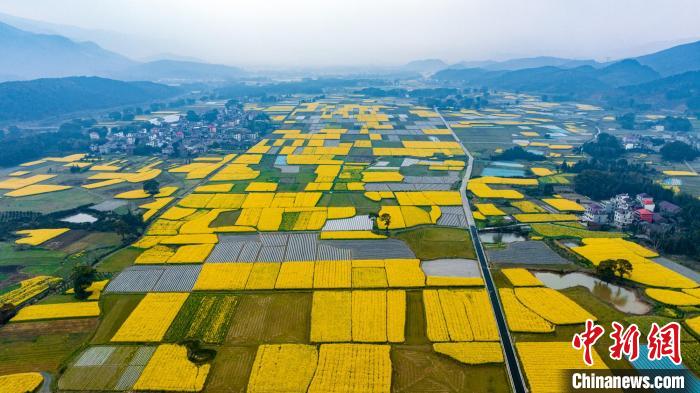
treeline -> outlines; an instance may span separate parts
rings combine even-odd
[[[93,125],[95,120],[74,120],[60,126],[58,132],[29,133],[12,126],[0,133],[0,143],[2,143],[2,154],[0,154],[0,167],[13,166],[25,162],[48,156],[66,155],[68,153],[87,152],[90,144],[84,129]]]
[[[238,83],[219,88],[215,92],[217,96],[228,98],[255,97],[259,98],[263,97],[284,95],[301,94],[317,95],[324,94],[326,90],[351,87],[357,87],[365,85],[381,83],[381,81],[365,79],[320,78],[322,79],[305,79],[300,81],[275,83],[255,85],[242,83]]]
[[[467,89],[447,88],[431,88],[415,89],[411,90],[396,88],[385,89],[373,87],[363,88],[355,92],[372,98],[389,97],[403,97],[416,99],[417,103],[422,106],[432,107],[436,107],[440,109],[479,109],[488,105],[488,91],[468,88]]]

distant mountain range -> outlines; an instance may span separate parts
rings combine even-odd
[[[191,61],[163,60],[144,62],[135,61],[119,54],[104,49],[92,42],[77,42],[59,35],[33,33],[19,29],[5,23],[0,23],[0,47],[2,51],[0,58],[0,81],[71,76],[96,76],[129,80],[147,80],[174,83],[200,81],[225,81],[235,79],[245,74],[240,68],[221,65],[216,65]]]
[[[150,101],[172,97],[182,93],[181,89],[160,84],[149,82],[126,82],[96,77],[68,77],[64,78],[50,78],[0,83],[0,121],[23,121],[40,119],[80,111],[101,109],[127,105],[135,105]]]
[[[605,103],[616,106],[643,105],[659,105],[681,109],[700,110],[700,41],[694,43],[679,45],[662,51],[631,59],[607,63],[599,63],[592,60],[571,60],[548,57],[517,59],[504,62],[487,62],[461,63],[439,71],[431,76],[436,80],[473,86],[546,94],[565,99],[598,99]],[[463,65],[472,67],[462,69]]]

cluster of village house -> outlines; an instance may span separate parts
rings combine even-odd
[[[627,194],[620,194],[608,200],[587,205],[582,220],[592,227],[612,226],[619,228],[624,228],[634,224],[639,224],[643,226],[670,224],[680,212],[681,208],[675,204],[665,201],[655,202],[653,197],[647,194],[643,193],[632,197]]]

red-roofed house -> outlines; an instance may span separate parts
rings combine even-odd
[[[638,220],[643,221],[645,221],[651,223],[653,222],[653,212],[650,211],[646,209],[639,209],[635,211],[635,216]]]

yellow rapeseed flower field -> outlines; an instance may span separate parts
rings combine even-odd
[[[554,324],[559,325],[563,325],[584,323],[587,319],[596,320],[596,317],[591,314],[572,300],[556,290],[550,288],[530,287],[532,288],[522,287],[514,289],[517,299],[524,305],[545,319]]]
[[[283,262],[274,288],[283,289],[297,289],[312,288],[313,284],[314,268],[314,261],[303,261],[301,262]]]
[[[554,222],[567,221],[577,221],[578,218],[572,214],[560,214],[538,213],[533,213],[529,214],[514,214],[513,217],[518,221],[524,223]]]
[[[563,198],[546,198],[541,200],[553,207],[559,211],[572,212],[581,212],[585,211],[585,208],[577,202]]]
[[[584,369],[594,372],[598,375],[604,375],[599,371],[608,369],[603,360],[594,348],[592,348],[593,366],[585,366],[581,351],[575,350],[569,342],[529,342],[519,341],[515,345],[531,391],[535,393],[560,393],[570,389],[570,378],[568,371],[576,369]]]
[[[513,286],[518,287],[543,286],[544,284],[542,282],[526,269],[522,268],[505,268],[500,271],[506,276]]]
[[[14,232],[19,235],[24,235],[25,237],[16,240],[15,243],[18,244],[25,244],[35,246],[41,245],[47,241],[59,236],[69,231],[69,228],[59,228],[55,229],[43,229],[23,230]]]
[[[425,275],[420,267],[420,260],[416,259],[388,259],[384,261],[385,263],[386,275],[389,287],[421,287],[425,285]]]
[[[66,190],[71,188],[71,186],[52,185],[36,184],[28,186],[15,190],[9,192],[3,195],[10,197],[21,197],[53,192]]]
[[[35,175],[30,177],[22,178],[11,178],[0,181],[0,189],[4,189],[15,190],[19,189],[47,180],[53,179],[57,175]]]
[[[354,342],[387,342],[386,330],[387,324],[387,312],[386,291],[352,291],[352,337]]]
[[[148,293],[140,302],[112,338],[111,342],[160,342],[189,295],[188,293]]]
[[[545,209],[530,201],[511,201],[510,205],[517,208],[524,213],[543,213],[547,211]]]
[[[168,263],[202,263],[210,254],[215,244],[197,244],[195,245],[184,245],[179,247],[173,256],[168,259]]]
[[[98,302],[89,301],[91,302],[75,302],[67,303],[45,304],[30,305],[21,309],[16,316],[11,319],[12,322],[51,319],[79,318],[86,317],[96,317],[100,315],[100,310]]]
[[[498,340],[498,333],[488,297],[484,289],[462,289],[458,290],[442,289],[440,290],[424,290],[423,293],[428,331],[428,338],[432,341],[493,341]]]
[[[260,345],[258,349],[248,382],[248,393],[286,392],[291,393],[302,393],[306,392],[317,367],[318,359],[318,353],[316,347],[302,344],[277,344],[275,345]]]
[[[476,203],[475,206],[478,210],[481,213],[485,216],[500,216],[505,215],[505,212],[504,212],[493,204],[489,203]]]
[[[700,305],[700,298],[691,295],[683,292],[665,289],[651,288],[647,288],[645,292],[647,296],[661,303],[678,306],[695,306]]]
[[[352,285],[352,263],[349,261],[316,261],[314,269],[314,282],[313,287],[318,289],[327,288],[350,288]]]
[[[311,318],[311,325],[310,342],[347,342],[352,340],[352,296],[350,291],[315,291],[313,295]]]
[[[44,378],[39,372],[27,372],[25,373],[19,373],[0,376],[0,390],[4,393],[27,393],[36,391],[43,382]]]
[[[253,267],[253,263],[247,262],[238,262],[234,263],[208,263],[203,265],[201,271],[192,290],[208,290],[212,291],[229,290],[240,290],[245,288],[248,279]]]
[[[530,169],[533,174],[537,176],[549,176],[554,174],[556,172],[554,172],[547,168],[537,167],[532,167]]]
[[[548,333],[554,331],[554,326],[531,310],[526,307],[517,299],[513,290],[509,288],[499,288],[501,304],[502,303],[509,329],[514,332],[541,333]]]
[[[458,342],[456,343],[437,343],[433,344],[433,349],[437,352],[448,356],[462,363],[473,365],[478,364],[503,363],[503,352],[499,342]]]
[[[170,248],[166,246],[159,245],[155,245],[141,253],[136,259],[134,263],[137,264],[164,264],[174,255],[174,251]]]
[[[382,267],[352,267],[352,284],[353,288],[384,288],[388,286],[385,267],[381,266]]]
[[[696,334],[700,335],[700,316],[695,316],[697,317],[690,318],[685,321],[686,325]]]
[[[29,279],[23,280],[20,283],[20,287],[0,295],[0,304],[4,304],[8,303],[13,305],[18,306],[40,294],[49,289],[51,285],[60,283],[62,281],[59,277],[45,276],[37,276]]]
[[[210,364],[197,365],[191,362],[187,356],[187,348],[183,346],[172,344],[160,344],[156,350],[133,387],[134,390],[162,391],[193,392],[198,392],[202,390],[210,369]]]
[[[247,280],[245,288],[247,290],[274,289],[278,274],[281,267],[281,263],[260,262],[258,263],[254,263]]]
[[[392,370],[389,345],[353,344],[325,344],[320,346],[319,362],[308,391],[310,393],[327,393],[360,392],[373,393],[390,392]]]

